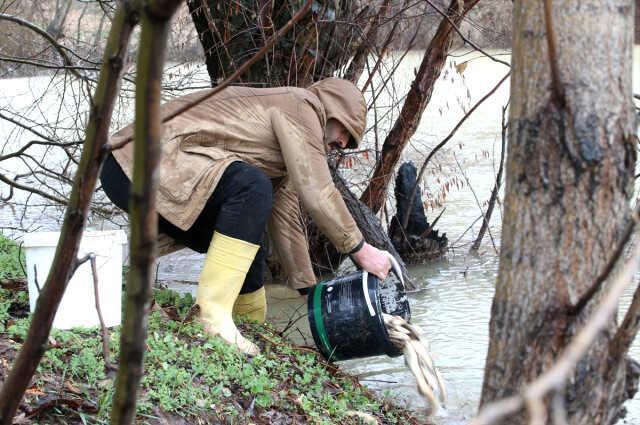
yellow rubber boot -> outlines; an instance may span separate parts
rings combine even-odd
[[[214,232],[204,263],[197,292],[196,302],[200,305],[201,319],[207,332],[214,336],[218,336],[228,343],[237,346],[240,351],[250,355],[255,355],[259,353],[258,346],[244,338],[240,333],[232,319],[232,310],[245,278],[259,247],[251,243]]]
[[[257,290],[249,293],[239,295],[233,307],[233,314],[235,318],[241,316],[261,324],[265,322],[266,318],[266,310],[267,306],[264,286]]]

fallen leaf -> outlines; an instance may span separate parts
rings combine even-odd
[[[456,71],[458,74],[462,75],[466,69],[467,65],[468,65],[468,61],[466,61],[455,65]]]

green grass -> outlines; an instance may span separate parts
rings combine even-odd
[[[0,233],[0,279],[15,278],[25,277],[20,261],[25,265],[24,253],[20,249],[18,244],[14,241],[5,237],[5,236]]]
[[[353,412],[361,412],[372,415],[384,424],[413,423],[407,413],[376,397],[352,377],[342,374],[333,365],[325,364],[315,352],[293,346],[281,338],[276,331],[268,326],[242,324],[242,332],[261,346],[262,353],[251,360],[216,338],[208,337],[197,320],[191,320],[194,302],[190,295],[182,297],[168,290],[155,291],[156,307],[150,312],[146,345],[145,370],[138,402],[138,423],[157,423],[159,415],[183,417],[189,423],[268,423],[284,418],[290,423],[366,423]],[[96,405],[98,411],[91,414],[62,406],[49,409],[43,419],[65,421],[59,418],[80,418],[86,423],[107,423],[113,395],[114,377],[105,371],[100,335],[97,329],[77,329],[69,331],[53,330],[49,347],[38,369],[35,384],[38,390],[27,396],[26,404],[38,404],[39,393],[64,392],[67,384],[76,390],[74,395]],[[11,318],[10,308],[3,314],[2,303],[26,302],[22,294],[19,299],[7,289],[0,292],[0,341],[16,341],[15,348],[25,339],[30,318]],[[113,328],[110,337],[110,357],[117,360],[120,328]]]

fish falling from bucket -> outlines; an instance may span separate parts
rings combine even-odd
[[[415,326],[411,324],[401,317],[383,313],[382,316],[391,342],[404,352],[405,362],[415,377],[417,382],[417,386],[419,393],[428,401],[428,414],[432,414],[438,410],[441,403],[445,404],[447,396],[444,380],[435,365],[431,356],[423,344],[420,330]]]

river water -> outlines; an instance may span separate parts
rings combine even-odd
[[[488,345],[488,324],[498,265],[501,211],[498,204],[491,221],[491,235],[487,234],[477,255],[468,255],[468,250],[480,227],[480,204],[484,208],[493,186],[500,154],[502,109],[508,101],[509,88],[507,80],[496,94],[474,112],[441,154],[437,155],[425,177],[425,200],[432,207],[427,212],[430,221],[446,208],[436,228],[447,233],[452,247],[445,259],[426,265],[409,269],[412,277],[424,289],[411,295],[412,321],[421,327],[447,384],[449,398],[445,409],[440,410],[433,419],[440,425],[463,424],[476,413],[482,383],[484,362]],[[419,166],[432,147],[445,137],[469,108],[489,91],[508,71],[508,67],[474,53],[450,57],[410,147],[405,150],[403,160],[412,160]],[[360,361],[341,362],[343,368],[360,376],[363,382],[420,413],[426,407],[415,389],[413,378],[401,359],[382,356]],[[180,291],[194,291],[203,257],[185,250],[160,259],[157,279]],[[405,93],[422,58],[421,52],[410,52],[398,70],[393,89],[380,95],[377,112],[379,136],[381,141],[397,113],[391,96]],[[59,210],[31,208],[26,214],[5,204],[0,206],[0,228],[14,236],[20,237],[12,228],[21,224],[32,229],[56,227]],[[46,95],[45,80],[31,79],[0,80],[0,106],[16,104],[31,108],[37,95]],[[301,298],[280,286],[269,286],[269,316],[279,327],[305,314]],[[309,333],[303,316],[288,334],[296,341],[309,343]],[[630,414],[621,423],[640,423],[640,395],[626,404]],[[370,170],[373,157],[368,161],[361,157],[355,167],[353,180],[357,181]],[[640,91],[640,68],[634,66],[634,92]],[[8,123],[0,121],[0,130],[4,135],[13,129]],[[631,355],[640,360],[640,346],[636,340]],[[118,111],[119,117],[126,116],[130,106],[126,102]],[[629,304],[631,295],[629,290],[622,302],[622,311]],[[374,131],[370,131],[367,142],[370,147],[375,143]],[[640,48],[634,50],[634,65],[639,64]],[[93,227],[112,227],[110,223],[94,222]],[[370,125],[377,120],[372,111],[367,119]],[[39,108],[37,112],[45,117],[48,113]],[[499,55],[502,60],[509,61],[509,55]],[[374,87],[378,87],[379,81],[374,79]],[[24,142],[24,136],[16,141]],[[0,184],[3,194],[6,188]]]

